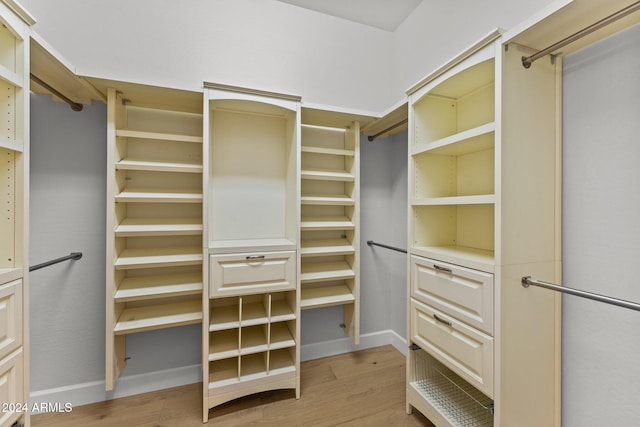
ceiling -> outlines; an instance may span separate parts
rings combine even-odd
[[[279,1],[348,20],[380,29],[393,32],[423,0],[279,0]]]

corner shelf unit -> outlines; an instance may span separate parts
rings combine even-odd
[[[107,281],[106,362],[106,389],[111,390],[125,363],[125,335],[140,332],[198,323],[202,321],[203,256],[202,251],[203,233],[202,206],[203,170],[202,153],[203,149],[201,99],[201,94],[190,94],[192,101],[190,109],[170,105],[169,96],[159,88],[127,86],[126,92],[119,92],[116,82],[108,91]]]
[[[559,188],[560,176],[556,167],[558,146],[555,111],[558,96],[555,66],[550,64],[534,70],[525,70],[520,63],[521,53],[518,48],[503,46],[500,32],[496,30],[409,90],[409,249],[408,324],[410,349],[407,356],[407,412],[416,407],[437,426],[526,426],[553,425],[559,411],[559,308],[557,296],[548,294],[535,299],[521,293],[520,278],[526,275],[541,275],[555,281],[558,273]],[[548,396],[543,406],[521,404],[531,395]]]
[[[207,423],[210,409],[227,401],[251,394],[276,389],[294,389],[296,398],[300,398],[300,361],[299,218],[300,203],[299,182],[300,101],[298,97],[234,87],[205,83],[204,107],[205,165],[205,234],[207,241],[204,250],[207,284],[202,305],[205,322],[209,328],[203,328],[203,421]],[[323,203],[319,198],[310,203]]]
[[[359,164],[359,121],[352,121],[341,127],[331,127],[314,123],[303,123],[301,130],[302,137],[301,156],[301,220],[300,224],[301,242],[301,306],[302,310],[333,306],[342,306],[344,311],[344,325],[348,334],[356,344],[359,340]]]

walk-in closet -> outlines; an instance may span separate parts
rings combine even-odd
[[[640,295],[628,266],[640,253],[638,174],[634,163],[638,157],[640,2],[632,0],[496,0],[492,2],[417,0],[339,1],[273,0],[160,1],[0,0],[0,79],[3,92],[0,166],[0,427],[190,425],[517,427],[639,426],[640,370],[634,356],[639,351]]]

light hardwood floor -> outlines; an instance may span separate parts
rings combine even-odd
[[[346,354],[304,362],[301,368],[301,400],[296,400],[293,390],[267,392],[239,399],[219,406],[209,411],[209,422],[203,425],[201,417],[201,401],[202,395],[200,383],[87,405],[75,407],[70,413],[51,413],[32,416],[32,427],[51,426],[80,427],[107,426],[130,427],[199,427],[204,425],[217,426],[351,426],[358,427],[381,426],[421,426],[434,427],[431,423],[416,410],[410,416],[405,413],[405,357],[390,345]]]

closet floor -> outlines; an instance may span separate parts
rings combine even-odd
[[[390,345],[305,362],[301,363],[301,400],[296,400],[294,390],[271,391],[241,398],[209,410],[209,423],[203,424],[201,418],[202,391],[199,383],[86,405],[74,407],[70,413],[51,413],[36,415],[31,418],[33,427],[47,426],[84,427],[88,426],[153,427],[248,426],[366,426],[421,426],[434,427],[431,423],[416,410],[410,416],[405,413],[405,357]]]

